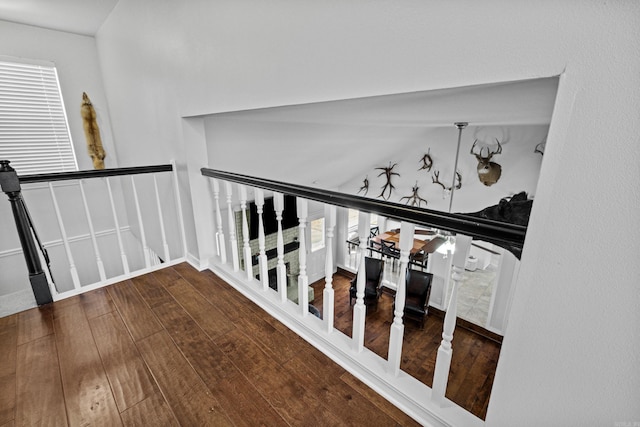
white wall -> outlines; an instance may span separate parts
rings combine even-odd
[[[487,417],[487,425],[610,425],[617,421],[640,420],[640,378],[640,335],[632,332],[640,319],[637,258],[640,238],[637,225],[640,117],[640,56],[636,45],[640,35],[640,7],[635,1],[599,2],[556,2],[500,1],[439,3],[419,1],[385,2],[244,1],[192,2],[137,0],[121,0],[96,37],[119,155],[128,164],[178,158],[182,148],[180,117],[259,107],[562,75],[516,291]],[[625,250],[603,250],[603,236]],[[246,172],[262,159],[246,154]]]
[[[89,95],[95,108],[103,142],[107,155],[105,162],[107,167],[117,167],[117,161],[96,46],[95,38],[0,21],[0,55],[11,57],[49,61],[56,66],[75,152],[80,169],[93,169],[93,164],[87,153],[80,111],[83,90]],[[59,232],[48,190],[25,190],[24,197],[43,242],[60,239]],[[67,184],[56,185],[61,208],[66,214],[69,238],[89,233],[78,187]],[[4,258],[0,265],[0,296],[30,289],[26,266],[21,254],[15,257]],[[20,247],[9,204],[5,196],[0,195],[0,236],[0,255]],[[98,232],[113,228],[110,208],[102,206],[94,211],[94,227]],[[95,206],[103,202],[94,198],[89,184],[87,191],[90,205]],[[121,226],[127,223],[124,211],[119,209]],[[121,201],[116,193],[117,202]],[[57,279],[64,280],[59,274]],[[113,185],[116,192],[118,186]]]

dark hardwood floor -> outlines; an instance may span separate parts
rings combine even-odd
[[[216,425],[273,426],[332,425],[409,426],[418,424],[210,272],[199,273],[187,264],[181,264],[91,292],[0,319],[0,426],[44,425],[61,426],[101,425],[164,426],[176,425],[193,426]],[[468,350],[462,351],[470,363],[456,363],[455,369],[486,376],[477,365],[484,347],[469,338]],[[371,323],[367,343],[387,341],[383,328]],[[455,386],[457,395],[476,393],[463,381]],[[404,369],[426,364],[413,359],[414,351],[403,364]],[[340,320],[348,317],[349,307],[340,307]],[[426,323],[436,336],[439,332],[431,319]],[[433,358],[420,352],[420,360]],[[420,341],[407,347],[412,348],[426,343]],[[384,309],[382,305],[378,313],[382,320]]]
[[[453,354],[446,397],[480,418],[485,419],[487,409],[501,345],[497,342],[458,325],[455,330],[453,341]],[[408,319],[405,325],[401,369],[430,387],[432,386],[437,350],[442,339],[443,318],[433,313],[435,309],[430,311],[422,330],[417,322]],[[384,291],[376,308],[368,308],[365,329],[365,347],[387,360],[390,328],[393,318],[392,307],[394,299],[393,292]],[[352,333],[353,310],[349,303],[349,288],[352,275],[339,272],[333,276],[332,282],[335,298],[335,314],[334,327],[350,337]],[[315,297],[313,303],[322,313],[322,291],[326,283],[322,280],[313,284]]]

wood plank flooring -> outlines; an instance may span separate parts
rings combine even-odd
[[[273,426],[330,425],[412,426],[418,424],[210,272],[198,272],[187,264],[181,264],[88,293],[0,319],[0,426],[27,425],[183,426],[230,425],[247,426],[264,425]]]
[[[480,418],[485,419],[487,409],[501,345],[497,342],[479,335],[469,330],[457,326],[454,333],[453,344],[453,354],[446,397]],[[432,386],[437,350],[442,339],[443,319],[429,312],[422,331],[416,322],[408,319],[405,325],[401,369],[430,387]],[[383,292],[376,308],[367,308],[365,335],[365,346],[386,360],[388,356],[389,332],[393,318],[392,307],[394,299],[392,293]],[[333,285],[335,296],[335,314],[334,327],[350,337],[352,332],[353,311],[349,303],[349,288],[352,275],[338,273],[333,276]],[[312,284],[316,297],[312,303],[322,312],[322,290],[325,285],[324,279]]]

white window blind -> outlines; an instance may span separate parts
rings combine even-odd
[[[55,66],[0,61],[0,159],[11,161],[11,165],[20,175],[44,173],[74,171],[78,170],[63,103]]]

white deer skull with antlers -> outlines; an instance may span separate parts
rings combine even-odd
[[[501,175],[501,165],[491,161],[492,157],[502,152],[502,147],[499,140],[496,137],[496,141],[498,145],[498,149],[496,151],[492,151],[487,147],[481,148],[479,152],[475,154],[474,149],[478,140],[476,139],[471,147],[470,154],[474,155],[478,161],[477,169],[479,180],[486,186],[490,186],[496,183],[499,179]],[[487,148],[487,156],[482,155],[483,148]]]

